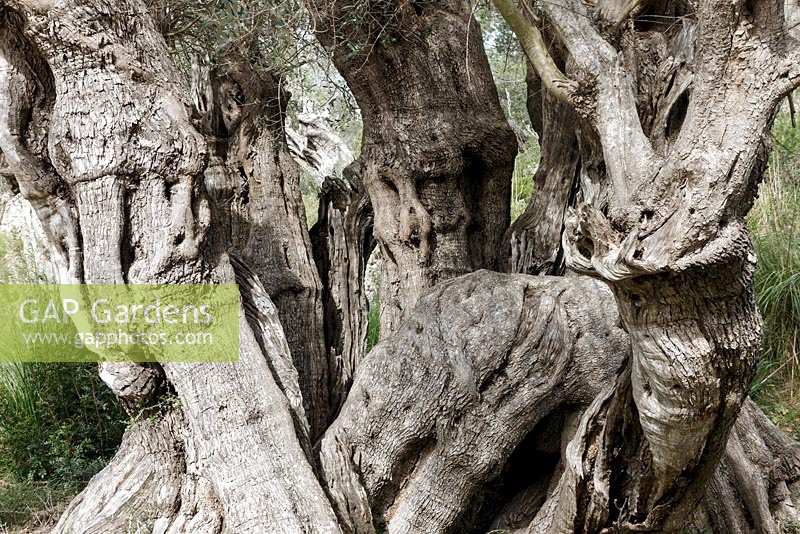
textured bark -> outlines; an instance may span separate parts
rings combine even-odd
[[[580,120],[568,125],[553,123],[553,137],[575,135],[579,142],[578,190],[567,213],[562,245],[567,268],[605,280],[613,288],[624,327],[632,336],[631,364],[584,415],[565,456],[565,468],[558,484],[526,532],[597,532],[610,527],[620,531],[681,529],[695,507],[726,448],[728,433],[749,387],[759,343],[760,323],[752,293],[753,251],[743,220],[765,167],[764,140],[779,100],[798,81],[790,68],[790,42],[783,29],[782,6],[765,3],[754,6],[700,3],[696,13],[686,15],[679,6],[607,1],[589,5],[565,0],[541,5],[542,22],[569,54],[562,66],[549,55],[541,35],[511,1],[496,2],[518,36],[545,89],[562,104],[572,107]],[[642,10],[652,16],[683,15],[678,25],[627,22],[627,17]],[[534,252],[532,260],[512,262],[512,269],[535,270],[550,259],[546,250]],[[757,528],[773,532],[774,521],[758,522],[763,512],[744,491],[744,498]],[[535,213],[565,213],[565,202],[555,195],[552,206],[535,206]],[[743,469],[743,459],[730,459],[734,445],[728,444],[728,461]],[[555,182],[565,192],[573,179],[568,175]],[[730,508],[742,510],[739,499]]]
[[[233,283],[235,272],[221,248],[221,236],[208,236],[211,213],[202,176],[207,163],[205,139],[190,122],[188,97],[181,91],[177,73],[142,1],[131,0],[123,2],[60,2],[56,5],[15,3],[16,13],[3,6],[3,15],[15,17],[20,23],[4,35],[2,52],[6,62],[38,56],[49,67],[55,87],[49,124],[47,154],[79,225],[83,255],[83,281],[146,283]],[[259,280],[238,269],[246,310],[242,315],[240,361],[234,364],[162,364],[163,375],[180,402],[182,417],[155,416],[152,441],[136,438],[145,428],[137,424],[130,429],[115,460],[95,478],[62,519],[56,532],[117,531],[119,525],[136,521],[143,506],[159,517],[158,532],[339,532],[335,516],[307,458],[309,448],[304,414],[299,410],[299,386],[286,341]],[[118,392],[141,392],[151,367],[127,366],[105,374]],[[32,70],[3,70],[5,86],[30,74]],[[180,443],[182,467],[175,468],[172,443]],[[12,39],[24,39],[33,45],[21,49]],[[17,146],[5,136],[3,151]],[[156,485],[153,476],[166,475]]]
[[[351,4],[334,0],[310,0],[307,4],[312,13],[320,42],[331,52],[336,67],[347,81],[363,115],[364,129],[361,162],[363,180],[375,212],[375,234],[384,259],[381,293],[381,331],[386,334],[395,331],[424,289],[439,282],[479,268],[497,268],[497,257],[509,219],[510,181],[516,149],[515,135],[504,119],[481,40],[480,30],[466,4],[457,1],[417,2],[366,2],[358,8],[371,16],[350,17]]]
[[[305,112],[298,118],[297,130],[286,128],[289,149],[297,162],[316,179],[320,187],[318,217],[315,226],[310,230],[313,254],[322,283],[323,314],[325,329],[325,347],[328,357],[330,414],[335,415],[342,404],[351,385],[354,372],[366,353],[369,303],[365,288],[365,274],[368,258],[375,245],[373,237],[373,212],[352,154],[344,142],[321,115]]]
[[[707,488],[699,516],[699,526],[712,528],[714,532],[728,532],[734,534],[753,532],[776,534],[787,530],[800,519],[800,445],[775,427],[766,416],[753,402],[748,400],[744,404],[729,437],[723,458]]]
[[[0,67],[5,72],[0,87],[0,148],[3,153],[6,175],[23,197],[30,202],[40,220],[43,229],[60,260],[68,269],[68,278],[76,282],[81,276],[80,238],[76,225],[76,214],[47,154],[47,134],[55,91],[53,76],[43,59],[33,48],[33,43],[18,31],[23,23],[18,14],[4,9],[0,14]]]
[[[541,81],[533,68],[529,66],[526,77],[528,95],[527,104],[532,123],[539,137],[541,156],[534,178],[534,193],[525,211],[514,222],[508,231],[506,240],[511,246],[508,271],[518,273],[559,275],[564,273],[564,257],[561,245],[561,238],[567,209],[576,203],[580,177],[580,156],[575,125],[578,118],[572,109],[542,89]]]
[[[285,134],[285,113],[288,97],[278,76],[253,67],[232,50],[227,65],[213,70],[201,64],[194,65],[194,99],[196,109],[200,110],[202,129],[208,133],[214,152],[205,175],[224,234],[219,235],[223,246],[238,255],[258,275],[277,308],[295,366],[299,373],[302,394],[313,437],[319,435],[328,424],[330,416],[329,383],[330,365],[324,343],[322,286],[313,257],[299,181],[299,171],[290,153]]]
[[[321,189],[327,177],[341,177],[346,167],[354,161],[354,155],[348,146],[331,125],[324,115],[306,110],[298,116],[297,124],[292,127],[286,124],[286,136],[290,151],[301,166],[315,178],[316,184]],[[304,103],[304,108],[311,105]]]
[[[181,505],[182,496],[180,490],[185,481],[189,482],[190,475],[186,472],[183,445],[179,437],[184,424],[178,409],[168,408],[167,413],[133,423],[126,432],[119,450],[106,468],[93,478],[85,490],[70,503],[52,532],[59,533],[70,533],[75,532],[104,534],[110,532],[166,532]],[[207,528],[198,528],[192,532],[219,532],[221,524],[221,510],[217,510],[205,520]],[[169,532],[182,532],[178,528]],[[192,480],[192,485],[199,483]]]
[[[575,434],[583,435],[581,416],[597,396],[605,403],[619,367],[629,365],[631,354],[630,337],[621,328],[613,294],[604,284],[582,277],[553,278],[495,274],[481,271],[438,286],[421,300],[403,327],[373,350],[362,364],[340,416],[321,441],[322,474],[345,529],[357,532],[486,532],[493,528],[522,533],[553,526],[547,519],[563,510],[544,505],[548,498],[558,494],[560,480],[574,447],[566,447]],[[774,532],[797,515],[800,445],[780,433],[751,401],[746,401],[717,469],[703,493],[700,511],[688,511],[682,524],[716,532]],[[620,458],[633,454],[642,433],[628,421],[625,427],[606,434],[607,440],[619,440]],[[645,459],[629,472],[642,473],[651,461]],[[614,479],[626,473],[615,465]],[[560,527],[554,531],[572,532],[574,527]]]
[[[421,300],[397,334],[381,342],[363,362],[340,415],[321,441],[322,474],[344,527],[360,533],[380,532],[409,533],[479,532],[498,505],[486,497],[489,483],[500,476],[508,457],[541,420],[571,404],[584,404],[615,375],[616,368],[609,364],[627,352],[627,335],[616,326],[618,319],[610,290],[590,279],[542,278],[480,271],[439,285]]]
[[[325,322],[325,340],[330,362],[330,404],[332,413],[336,413],[343,403],[351,386],[354,374],[366,354],[367,344],[369,304],[364,283],[367,261],[374,246],[372,208],[359,176],[355,172],[354,167],[350,167],[341,178],[330,176],[323,182],[320,194],[318,221],[311,231],[315,258],[323,283],[323,299]]]
[[[239,363],[104,367],[102,375],[127,403],[153,417],[131,427],[118,454],[67,510],[55,532],[113,532],[145,520],[143,530],[157,532],[348,532],[433,533],[480,532],[499,525],[523,532],[671,531],[683,527],[705,496],[697,521],[720,532],[776,531],[780,520],[793,517],[798,486],[798,449],[748,404],[738,413],[751,379],[759,323],[752,296],[752,250],[742,222],[763,169],[764,137],[778,101],[800,78],[769,6],[700,6],[677,26],[639,28],[622,20],[646,6],[600,2],[591,18],[582,1],[554,0],[541,7],[567,57],[555,62],[530,30],[523,44],[536,46],[530,58],[559,113],[541,113],[543,135],[578,139],[575,195],[554,195],[555,208],[530,254],[518,254],[512,268],[535,272],[558,268],[546,236],[555,235],[563,205],[578,203],[564,220],[562,248],[565,266],[601,279],[476,273],[449,279],[479,266],[498,266],[508,214],[508,179],[516,141],[501,115],[474,24],[463,4],[368,4],[371,16],[354,25],[344,4],[315,4],[314,19],[365,113],[363,180],[375,208],[376,233],[392,273],[384,332],[397,330],[362,359],[364,307],[358,292],[368,240],[368,209],[355,176],[328,186],[319,231],[327,292],[317,293],[307,234],[300,228],[296,181],[282,135],[282,96],[275,83],[239,63],[213,77],[196,66],[193,116],[163,42],[141,2],[66,1],[4,4],[0,54],[3,59],[0,146],[20,181],[47,201],[66,203],[80,247],[69,248],[68,232],[50,236],[67,254],[78,280],[129,283],[238,282],[243,298]],[[283,320],[323,349],[312,358],[289,345],[262,279],[279,300],[283,288],[298,290],[286,308],[306,315]],[[573,108],[575,132],[544,128]],[[346,54],[336,36],[369,46]],[[341,402],[339,415],[317,443],[314,438]],[[678,42],[695,43],[692,55],[673,54]],[[330,374],[326,344],[342,364]],[[557,173],[539,178],[560,191]],[[566,147],[554,141],[550,160]]]

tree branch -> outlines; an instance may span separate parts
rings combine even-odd
[[[571,93],[575,88],[576,84],[565,76],[557,66],[548,52],[540,31],[535,24],[531,23],[517,6],[515,0],[492,0],[495,5],[519,40],[525,54],[533,66],[546,89],[560,100],[566,103],[571,103]]]
[[[46,150],[48,113],[54,93],[51,75],[43,59],[38,57],[32,46],[20,35],[18,18],[15,13],[0,9],[0,148],[24,198],[30,202],[42,224],[46,236],[67,267],[71,283],[79,281],[82,276],[82,253],[77,225],[70,200],[62,193],[63,182],[51,165]]]
[[[636,88],[622,56],[602,36],[594,24],[585,4],[579,0],[554,0],[541,3],[543,15],[567,49],[581,76],[592,89],[589,95],[572,97],[578,113],[586,116],[588,111],[600,138],[607,170],[613,186],[615,204],[620,207],[628,204],[630,193],[642,182],[649,179],[659,160],[642,128],[636,105]]]

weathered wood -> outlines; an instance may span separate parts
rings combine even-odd
[[[509,223],[510,182],[517,142],[504,117],[482,45],[480,29],[466,4],[452,1],[419,2],[367,2],[363,9],[370,12],[370,17],[348,17],[349,3],[336,0],[311,0],[307,2],[315,23],[316,33],[349,86],[361,110],[364,126],[360,171],[375,213],[375,236],[382,253],[384,270],[381,288],[381,331],[386,334],[394,331],[425,289],[439,282],[481,268],[497,269],[503,235]]]
[[[726,438],[749,388],[759,344],[760,322],[753,298],[752,279],[754,256],[743,218],[750,207],[765,164],[764,140],[777,106],[786,91],[787,40],[782,24],[782,6],[759,5],[751,11],[744,6],[701,1],[695,14],[683,13],[680,6],[615,1],[588,3],[559,0],[541,5],[541,19],[568,54],[563,67],[541,57],[543,43],[530,41],[531,32],[519,38],[539,76],[568,80],[552,95],[573,107],[580,121],[563,127],[553,124],[557,136],[577,132],[581,170],[577,193],[565,221],[562,243],[567,268],[606,280],[615,292],[622,323],[631,336],[633,350],[630,366],[585,414],[567,455],[560,483],[532,523],[529,532],[596,532],[613,525],[623,531],[679,529],[685,522],[725,450]],[[623,22],[625,18],[641,9],[643,14],[684,16],[677,25]],[[511,2],[496,1],[514,28],[532,25]],[[551,208],[556,213],[563,209],[560,202]]]
[[[45,168],[59,187],[36,189],[46,200],[63,199],[76,223],[80,280],[132,283],[234,282],[242,287],[241,360],[234,364],[163,364],[152,377],[140,366],[104,370],[111,387],[155,418],[131,428],[116,458],[68,509],[57,532],[116,531],[143,509],[153,512],[153,532],[359,532],[424,533],[478,532],[495,524],[529,532],[669,531],[682,527],[705,495],[704,522],[718,531],[744,531],[746,523],[768,533],[792,513],[798,486],[797,445],[777,433],[749,403],[737,420],[752,373],[759,329],[752,293],[752,249],[742,223],[764,166],[764,137],[779,99],[800,80],[776,23],[775,4],[743,8],[703,3],[677,27],[637,27],[618,17],[648,6],[602,2],[594,14],[580,1],[552,0],[541,11],[567,55],[548,74],[563,110],[540,118],[556,161],[567,139],[577,139],[575,168],[577,193],[565,196],[556,175],[542,178],[560,191],[550,224],[567,204],[577,203],[566,219],[562,248],[566,266],[598,278],[505,275],[472,269],[505,261],[500,243],[508,218],[508,180],[516,142],[501,113],[472,18],[462,4],[372,5],[375,19],[346,23],[343,3],[311,4],[319,30],[360,103],[365,119],[364,182],[375,207],[376,236],[390,261],[388,335],[369,355],[363,356],[364,301],[359,295],[368,231],[366,200],[356,182],[331,191],[323,210],[319,264],[326,265],[326,292],[315,276],[296,183],[282,131],[283,97],[269,78],[236,61],[211,84],[197,83],[190,99],[141,0],[13,2],[13,21],[0,32],[3,92],[30,96],[37,70],[19,67],[33,61],[53,78],[39,102],[22,97],[1,105],[2,149],[17,152],[13,173],[34,186]],[[560,263],[546,237],[537,238],[536,261],[550,269]],[[337,34],[370,46],[348,55],[338,47]],[[289,287],[283,312],[272,306],[265,284],[277,298]],[[554,127],[573,106],[574,131]],[[341,403],[341,412],[314,447],[314,438]],[[162,412],[154,411],[166,390],[178,399]],[[695,43],[691,53],[672,54],[678,43]],[[511,268],[541,270],[526,258]],[[331,353],[342,362],[330,375]],[[197,68],[196,80],[215,80]],[[48,119],[25,123],[34,112]]]
[[[345,527],[361,534],[378,532],[383,524],[389,533],[434,533],[478,531],[480,519],[470,516],[489,482],[496,478],[512,452],[539,421],[567,405],[585,403],[616,374],[616,367],[607,365],[627,352],[627,336],[616,325],[618,321],[612,295],[604,285],[587,278],[559,278],[504,275],[481,271],[438,285],[420,301],[400,330],[377,346],[362,363],[341,413],[321,442],[322,476]]]
[[[367,261],[375,245],[373,237],[373,214],[370,202],[354,165],[346,169],[341,179],[331,175],[324,181],[320,192],[318,221],[311,231],[314,255],[323,283],[323,303],[325,322],[325,340],[329,358],[330,380],[330,399],[331,413],[336,414],[346,398],[356,370],[366,354],[368,326],[369,304],[364,283]]]
[[[533,179],[534,185],[533,195],[525,211],[513,223],[505,236],[511,248],[507,266],[507,271],[518,273],[559,275],[564,273],[564,258],[561,242],[561,237],[568,208],[576,203],[580,188],[581,172],[577,130],[578,117],[569,106],[561,102],[542,89],[541,81],[533,68],[529,66],[526,78],[528,95],[527,103],[532,123],[539,137],[541,157]]]
[[[236,276],[223,249],[205,246],[212,215],[202,177],[207,163],[207,142],[189,118],[190,105],[163,41],[140,0],[109,3],[77,0],[46,7],[18,3],[24,21],[16,29],[37,46],[51,71],[55,86],[47,153],[78,214],[83,248],[83,279],[89,282],[170,283],[233,283]],[[233,364],[162,364],[165,376],[181,405],[180,429],[156,415],[154,431],[168,424],[163,439],[180,442],[182,471],[179,483],[168,476],[163,497],[176,503],[174,495],[181,492],[180,508],[161,502],[154,476],[175,472],[172,462],[154,456],[159,444],[137,443],[135,429],[131,430],[115,460],[95,478],[83,495],[94,501],[76,501],[62,520],[63,532],[115,531],[123,521],[136,519],[127,512],[150,506],[162,521],[157,528],[172,532],[193,532],[202,525],[208,531],[241,532],[340,532],[335,516],[309,462],[309,439],[303,435],[304,414],[298,413],[299,387],[287,368],[287,345],[273,308],[263,307],[264,291],[251,289],[245,296],[258,308],[262,320],[253,321],[242,312],[240,361]],[[207,242],[218,246],[223,241],[212,235]],[[132,491],[110,492],[115,487]],[[94,513],[95,521],[84,523]]]
[[[283,87],[283,79],[271,72],[256,68],[233,49],[223,67],[213,68],[197,63],[193,70],[194,103],[213,150],[205,175],[206,187],[211,191],[220,246],[241,257],[244,263],[256,273],[276,306],[300,380],[302,395],[313,436],[320,435],[330,420],[329,384],[331,369],[324,341],[322,284],[314,261],[300,186],[299,168],[291,156],[285,129],[285,112],[289,97]]]

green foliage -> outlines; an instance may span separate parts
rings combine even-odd
[[[800,156],[800,133],[790,125],[786,114],[781,114],[776,121],[773,131],[774,147],[767,176],[759,191],[759,197],[748,219],[755,243],[758,260],[755,282],[758,304],[764,320],[764,348],[753,392],[758,395],[764,388],[788,378],[793,395],[794,387],[794,376],[800,376],[800,361],[798,357],[798,344],[800,340],[800,174],[795,164]]]
[[[770,161],[771,166],[781,165],[784,173],[796,182],[800,179],[800,172],[792,166],[800,160],[800,128],[794,126],[788,112],[784,110],[776,119],[772,129],[771,135],[773,143]]]
[[[172,49],[177,64],[188,71],[195,56],[207,57],[213,65],[226,62],[229,53],[233,50],[245,57],[253,64],[278,72],[284,72],[301,63],[300,54],[302,49],[310,45],[311,39],[302,37],[309,32],[307,13],[299,0],[147,0],[147,4],[160,32]]]
[[[82,488],[83,481],[62,481],[57,483],[49,482],[15,481],[11,483],[0,481],[0,532],[18,527],[26,527],[22,532],[28,532],[28,529],[40,529],[52,527],[63,509],[64,504]]]
[[[761,385],[770,377],[785,368],[792,376],[800,370],[797,351],[800,331],[800,185],[791,182],[777,171],[769,173],[769,179],[761,186],[761,196],[751,214],[750,221],[758,257],[758,266],[755,282],[759,307],[764,318],[764,351],[760,373],[769,373],[755,384]]]
[[[99,379],[96,366],[67,364],[5,364],[0,367],[0,464],[5,470],[4,476],[23,481],[63,480],[86,480],[99,470],[116,450],[125,427],[125,418],[113,394]]]
[[[785,534],[800,534],[800,522],[794,520],[790,520],[781,525],[781,531]]]
[[[36,525],[36,518],[49,513],[68,496],[74,495],[83,484],[103,466],[116,450],[125,427],[125,417],[113,394],[101,381],[94,364],[6,364],[0,365],[0,526],[12,526],[24,523]],[[0,235],[0,283],[33,283],[46,281],[46,277],[36,266],[36,262],[18,235]]]
[[[524,134],[529,136],[533,134],[527,109],[526,60],[518,41],[498,12],[486,4],[482,4],[475,14],[480,25],[484,40],[485,48],[501,104],[510,123]]]
[[[758,258],[755,284],[758,303],[764,320],[764,338],[762,355],[752,389],[754,397],[778,426],[800,440],[800,394],[796,381],[800,376],[800,360],[797,353],[800,343],[800,167],[800,130],[792,127],[790,117],[784,112],[777,117],[772,131],[773,143],[769,172],[759,191],[759,197],[748,219]]]
[[[539,163],[540,155],[540,148],[537,142],[531,137],[525,147],[518,155],[515,161],[515,166],[512,181],[511,216],[512,221],[524,212],[534,192],[534,183],[533,178]]]
[[[480,24],[484,39],[485,48],[501,104],[507,119],[517,133],[528,140],[517,156],[512,181],[511,216],[512,221],[523,213],[533,193],[534,186],[533,179],[540,157],[540,150],[535,133],[531,126],[527,108],[526,60],[517,40],[497,11],[485,4],[481,4],[475,14]]]
[[[376,290],[374,297],[369,305],[368,320],[367,347],[367,353],[380,341],[380,297],[378,292]]]

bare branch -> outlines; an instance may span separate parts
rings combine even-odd
[[[557,66],[548,52],[540,31],[535,24],[531,23],[516,5],[516,0],[492,0],[495,5],[518,38],[525,54],[535,69],[546,89],[563,102],[571,102],[570,89],[574,90],[576,84],[565,76]]]

